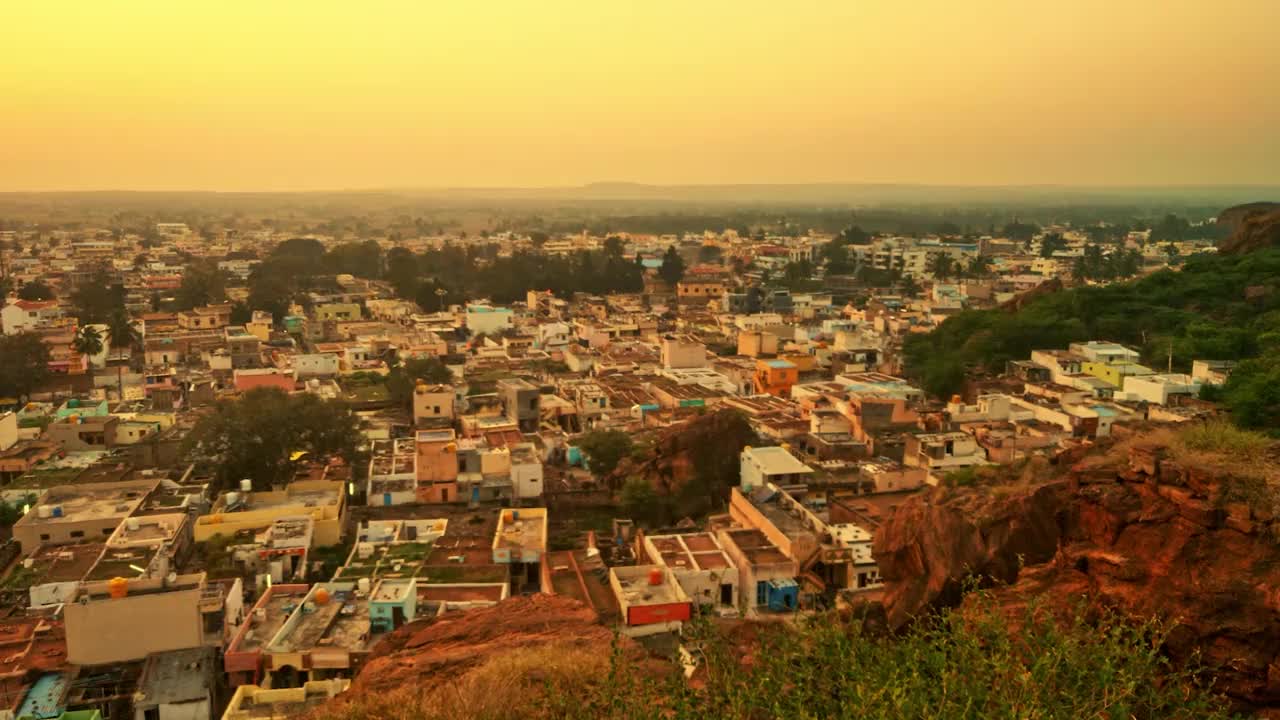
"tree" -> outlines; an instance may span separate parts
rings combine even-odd
[[[1041,258],[1049,258],[1053,256],[1055,252],[1066,249],[1066,242],[1060,233],[1051,233],[1041,238],[1040,252],[1039,253]]]
[[[119,308],[107,319],[108,341],[111,347],[116,349],[127,348],[136,348],[142,345],[142,336],[134,325],[125,309]]]
[[[31,332],[0,337],[0,395],[21,400],[28,398],[33,390],[47,380],[49,375],[50,350],[40,338]]]
[[[184,270],[181,284],[175,295],[175,309],[180,310],[188,310],[225,300],[225,273],[212,262],[199,262],[188,265]]]
[[[979,254],[973,256],[969,261],[967,265],[966,272],[970,277],[981,278],[990,274],[991,266],[991,259],[983,255]]]
[[[630,478],[623,484],[620,494],[620,506],[625,515],[643,526],[652,527],[665,524],[669,510],[668,506],[649,483],[639,478]]]
[[[453,374],[445,364],[437,358],[410,358],[392,368],[387,377],[386,384],[391,400],[408,411],[412,411],[412,392],[419,379],[428,385],[451,384],[454,380]]]
[[[675,285],[683,278],[685,269],[684,262],[674,246],[669,246],[663,257],[663,264],[659,271],[659,275],[661,279],[671,285]]]
[[[406,248],[396,247],[389,250],[386,257],[387,263],[386,280],[391,284],[397,296],[401,298],[412,298],[419,282],[418,258]]]
[[[929,256],[928,261],[928,270],[933,277],[940,280],[945,279],[953,275],[955,270],[955,262],[949,253],[942,252],[938,252]]]
[[[73,349],[82,356],[95,356],[103,350],[104,344],[102,336],[99,330],[93,326],[82,326],[77,332],[73,340],[72,345]]]
[[[613,474],[620,462],[632,452],[634,444],[629,434],[615,430],[595,431],[586,434],[579,439],[576,444],[581,449],[590,469],[597,479],[606,480]]]
[[[123,308],[126,294],[124,287],[104,268],[99,268],[87,278],[79,283],[70,297],[74,315],[83,324],[95,324],[105,322],[117,308]]]
[[[45,282],[38,280],[24,284],[17,292],[19,299],[30,301],[41,301],[53,299],[55,296],[51,288]]]
[[[353,466],[364,460],[359,420],[339,401],[322,399],[310,393],[288,394],[278,388],[257,388],[236,399],[219,401],[212,412],[200,418],[184,443],[186,452],[197,451],[217,463],[217,478],[221,487],[229,487],[242,478],[252,479],[258,488],[282,485],[293,477],[295,469],[295,453],[304,452],[313,460],[337,455]]]

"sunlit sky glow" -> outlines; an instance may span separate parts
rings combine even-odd
[[[1233,184],[1280,183],[1280,0],[1084,0],[1032,2],[1009,0],[670,1],[334,1],[6,1],[0,15],[0,190],[141,189],[280,190],[463,186],[552,186],[611,180],[666,183],[894,182],[961,184]]]

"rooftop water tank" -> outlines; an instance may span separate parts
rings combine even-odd
[[[240,491],[246,493],[252,492],[252,480],[247,478],[240,481]]]
[[[126,526],[129,531],[137,531],[140,526],[140,522],[138,518],[134,517],[129,517],[126,521]]]
[[[111,598],[118,599],[126,597],[128,593],[128,580],[122,577],[115,577],[108,581],[108,591]]]
[[[37,508],[37,516],[41,519],[49,519],[52,515],[52,510],[51,506],[47,505],[39,505]]]
[[[369,578],[359,578],[357,581],[357,590],[362,594],[368,594],[371,586],[371,582]]]
[[[648,584],[653,586],[660,585],[663,583],[664,576],[663,569],[656,567],[649,569],[648,576]]]
[[[58,505],[52,507],[52,517],[57,518],[63,517],[63,510],[62,506]]]

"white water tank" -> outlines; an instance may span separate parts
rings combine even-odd
[[[134,517],[129,517],[126,521],[126,526],[129,531],[138,531],[140,526],[140,522],[138,518]]]
[[[369,593],[371,586],[371,582],[369,578],[359,578],[357,581],[357,589],[359,593],[367,595]]]
[[[240,481],[240,491],[244,493],[252,492],[252,480],[247,478]]]
[[[49,519],[52,515],[52,507],[48,505],[39,505],[37,508],[37,514],[40,519]]]
[[[225,506],[230,507],[236,505],[241,499],[239,491],[230,491],[226,493],[225,502]]]

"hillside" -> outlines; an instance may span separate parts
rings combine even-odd
[[[1280,246],[1237,255],[1200,255],[1189,258],[1179,270],[1164,270],[1134,281],[1103,286],[1083,286],[1037,296],[1017,307],[963,312],[947,320],[931,333],[909,337],[904,346],[906,372],[933,394],[944,397],[960,390],[967,372],[1002,373],[1008,361],[1028,358],[1032,349],[1065,347],[1070,342],[1105,339],[1129,344],[1142,350],[1145,363],[1164,369],[1171,349],[1174,370],[1187,371],[1195,359],[1242,360],[1260,357],[1264,361],[1280,352],[1280,250]],[[1270,374],[1272,363],[1264,362],[1263,374]],[[1261,419],[1246,424],[1261,426]]]
[[[1280,203],[1270,202],[1257,202],[1232,207],[1223,211],[1216,220],[1218,224],[1230,228],[1231,234],[1218,243],[1219,252],[1226,254],[1243,253],[1265,248],[1280,246]]]

